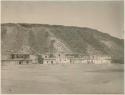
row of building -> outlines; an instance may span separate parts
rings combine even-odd
[[[91,64],[107,64],[111,63],[111,57],[109,56],[94,56],[96,55],[88,56],[82,56],[81,54],[77,54],[69,53],[71,54],[63,53],[58,53],[52,54],[49,53],[42,55],[43,60],[43,64],[76,64],[80,63]]]
[[[111,57],[109,56],[98,56],[94,55],[90,56],[83,56],[82,54],[66,53],[53,53],[37,54],[21,53],[11,53],[13,54],[9,54],[5,56],[2,60],[2,63],[5,64],[5,63],[10,64],[77,64],[81,63],[86,64],[110,64],[111,62]]]

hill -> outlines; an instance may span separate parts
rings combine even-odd
[[[36,52],[43,53],[49,50],[50,51],[57,51],[61,51],[77,53],[81,53],[85,55],[107,55],[112,56],[112,57],[114,61],[119,63],[123,63],[124,55],[124,40],[122,39],[117,38],[105,33],[103,33],[95,29],[93,29],[85,27],[64,26],[60,25],[56,25],[38,24],[15,23],[7,23],[5,24],[1,24],[1,31],[2,55],[10,53],[9,52],[9,50],[17,51],[24,45],[28,46],[35,50]]]

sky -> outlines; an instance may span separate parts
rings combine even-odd
[[[2,1],[1,5],[1,22],[4,23],[38,23],[43,24],[60,25],[71,26],[88,27],[99,30],[99,31],[110,34],[111,35],[119,38],[123,38],[124,27],[123,22],[124,24],[124,5],[123,1]]]

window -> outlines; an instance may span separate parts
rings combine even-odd
[[[51,61],[51,64],[53,64],[53,61]]]
[[[12,54],[12,59],[14,59],[14,54]]]

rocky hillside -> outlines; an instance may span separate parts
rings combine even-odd
[[[30,47],[36,51],[36,52],[43,53],[49,50],[50,51],[52,51],[54,49],[57,51],[63,51],[68,52],[81,53],[85,55],[109,55],[118,62],[123,62],[124,52],[124,41],[123,39],[119,39],[111,36],[109,34],[103,33],[97,30],[85,27],[79,27],[67,26],[55,25],[37,24],[29,24],[21,23],[15,24],[11,23],[1,24],[1,35],[2,51],[2,55],[7,54],[8,54],[10,50],[17,51],[24,45],[26,45]]]

